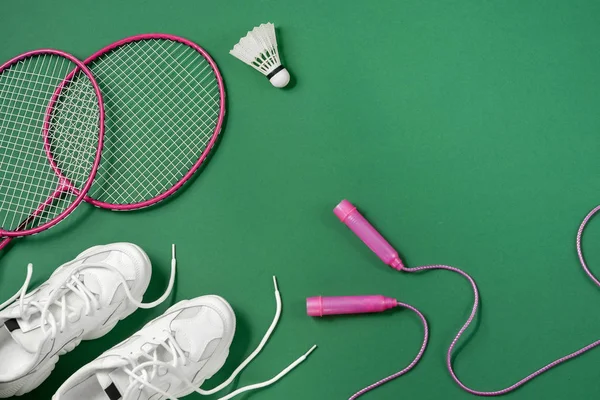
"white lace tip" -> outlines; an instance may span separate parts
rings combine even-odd
[[[32,277],[33,271],[33,265],[34,264],[30,263],[27,265],[27,269],[26,280],[25,285],[28,286]]]
[[[172,244],[172,260],[175,260],[176,258],[176,249],[175,244]]]
[[[273,276],[273,280],[275,291],[279,291],[278,286],[277,280],[276,276]]]
[[[315,349],[316,351],[317,346],[316,344],[312,346],[304,355],[304,357],[308,357]]]

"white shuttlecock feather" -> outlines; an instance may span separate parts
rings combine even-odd
[[[251,31],[236,44],[230,52],[230,54],[257,70],[267,77],[274,86],[280,88],[284,87],[289,83],[290,77],[289,72],[281,64],[278,50],[274,25],[270,22],[256,27]]]

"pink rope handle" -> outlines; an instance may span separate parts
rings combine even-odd
[[[454,370],[452,362],[452,355],[455,347],[463,334],[468,328],[477,314],[479,303],[479,293],[477,285],[473,278],[461,269],[445,265],[432,265],[409,268],[401,264],[397,268],[398,270],[411,273],[432,270],[446,270],[457,273],[467,279],[471,285],[474,295],[473,307],[468,318],[450,344],[446,356],[446,365],[453,379],[461,388],[469,393],[480,396],[497,396],[506,394],[515,390],[538,376],[559,365],[569,360],[577,357],[591,350],[600,345],[600,340],[595,341],[588,345],[556,360],[535,371],[513,384],[503,389],[495,391],[483,391],[475,390],[467,386],[459,379]],[[399,305],[411,309],[421,317],[425,327],[425,338],[422,346],[416,358],[404,369],[362,389],[348,399],[353,400],[366,393],[406,373],[418,363],[427,345],[428,333],[426,320],[417,309],[407,305],[398,303]],[[582,222],[577,232],[576,247],[579,260],[585,272],[596,285],[600,288],[600,281],[593,275],[584,259],[581,242],[584,230],[591,218],[600,211],[600,204],[588,213]]]
[[[389,376],[375,383],[368,386],[352,395],[349,400],[354,400],[367,392],[372,390],[392,380],[405,374],[411,370],[420,360],[427,346],[429,335],[429,330],[427,322],[425,317],[419,310],[412,306],[404,303],[398,302],[398,307],[403,307],[411,310],[418,315],[423,325],[424,329],[424,337],[422,345],[418,353],[411,363],[406,367],[400,371]]]

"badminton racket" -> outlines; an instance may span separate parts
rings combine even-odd
[[[96,178],[85,200],[95,206],[115,210],[133,210],[153,205],[176,192],[206,160],[221,130],[225,112],[225,92],[222,78],[217,66],[208,53],[195,43],[177,36],[162,34],[143,34],[123,39],[100,50],[84,61],[97,81],[104,98],[106,132],[102,157]]]
[[[14,237],[36,234],[55,225],[69,215],[84,198],[91,186],[100,162],[103,139],[103,103],[99,88],[90,71],[82,62],[71,55],[57,50],[44,49],[29,52],[16,57],[0,66],[0,239],[0,249],[4,248]]]

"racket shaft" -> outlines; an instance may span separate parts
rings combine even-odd
[[[34,219],[40,214],[49,206],[51,205],[53,201],[59,197],[61,193],[65,192],[65,187],[62,186],[57,189],[28,217],[21,222],[17,227],[16,231],[23,229],[28,223]],[[11,237],[7,237],[0,242],[0,250],[7,246],[11,242],[13,238]]]

